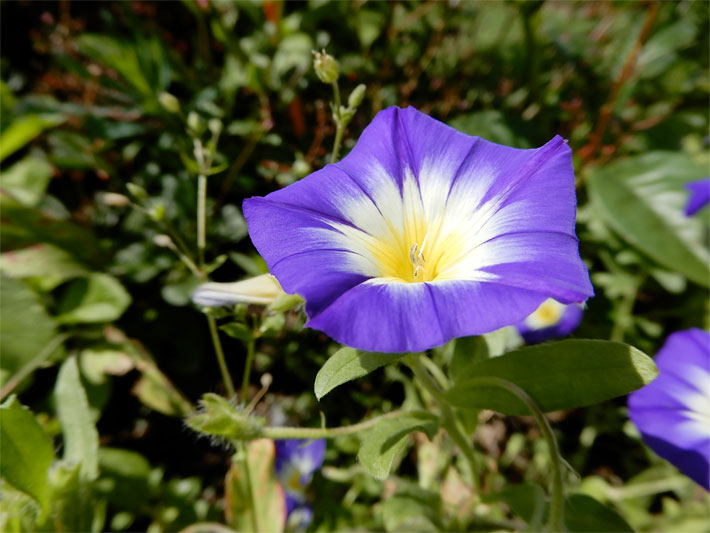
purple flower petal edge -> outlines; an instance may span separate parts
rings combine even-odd
[[[629,416],[641,433],[644,441],[656,453],[673,464],[689,477],[710,492],[710,333],[699,329],[691,329],[671,334],[655,358],[660,375],[648,385],[630,395],[628,400]]]

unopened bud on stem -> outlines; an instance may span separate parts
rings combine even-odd
[[[167,92],[161,92],[158,97],[160,104],[168,111],[172,113],[178,113],[180,110],[180,103],[178,99],[173,95]]]
[[[354,110],[361,104],[364,98],[366,90],[366,86],[364,84],[360,84],[350,93],[348,100],[348,107]]]
[[[324,83],[331,84],[337,80],[339,73],[337,63],[333,56],[326,53],[324,48],[321,52],[313,51],[314,56],[314,69],[319,79]]]

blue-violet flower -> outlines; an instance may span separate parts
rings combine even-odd
[[[326,443],[324,439],[310,441],[294,439],[276,440],[275,473],[283,487],[286,504],[287,520],[290,515],[298,515],[299,526],[305,520],[311,521],[312,513],[306,502],[305,489],[310,482],[314,473],[321,468],[325,457]]]
[[[654,360],[660,373],[654,381],[628,396],[629,416],[641,433],[643,439],[653,451],[676,466],[685,474],[710,491],[710,333],[699,329],[690,329],[670,335]]]
[[[536,310],[516,326],[520,334],[527,343],[531,344],[543,342],[547,340],[568,335],[578,327],[584,314],[583,306],[577,303],[569,304],[563,304],[549,297]]]
[[[580,258],[575,230],[576,203],[571,152],[563,138],[556,136],[541,148],[526,150],[510,148],[465,135],[413,109],[389,108],[377,114],[348,156],[277,192],[244,200],[243,208],[252,241],[285,291],[304,296],[310,326],[351,347],[372,351],[392,352],[423,351],[456,337],[486,333],[521,321],[550,296],[563,303],[582,302],[593,294],[587,270]]]
[[[685,187],[689,192],[689,196],[684,211],[686,216],[691,216],[710,203],[710,176],[699,180],[687,183]]]

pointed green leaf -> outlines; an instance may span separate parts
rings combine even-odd
[[[683,210],[689,194],[683,184],[707,176],[707,168],[694,164],[686,154],[670,152],[652,152],[640,156],[624,159],[595,169],[587,176],[587,185],[591,199],[598,208],[608,224],[627,241],[661,265],[682,274],[691,280],[706,287],[710,285],[707,266],[710,261],[710,253],[703,243],[704,223],[697,217],[686,217]]]
[[[131,297],[117,279],[109,275],[100,273],[94,273],[87,277],[72,281],[58,304],[59,321],[66,324],[108,322],[115,320],[121,316],[130,303]]]
[[[53,167],[43,159],[33,156],[28,156],[0,173],[0,187],[11,194],[21,202],[26,205],[33,206],[37,205],[44,195],[48,184],[53,174]]]
[[[32,496],[40,503],[41,507],[46,509],[48,503],[49,491],[47,480],[47,473],[54,457],[52,444],[30,410],[20,404],[14,395],[0,407],[0,441],[2,445],[2,453],[0,453],[0,471],[4,479],[16,488]]]
[[[653,380],[658,372],[652,359],[637,349],[621,343],[597,340],[578,340],[572,339],[525,348],[472,365],[469,378],[459,381],[444,394],[454,406],[465,408],[492,409],[506,414],[525,415],[530,413],[523,403],[510,393],[498,387],[482,383],[479,378],[494,377],[510,381],[526,391],[543,411],[550,411],[592,405],[630,392],[640,388]]]
[[[3,295],[0,299],[0,339],[1,367],[13,375],[35,359],[50,343],[56,336],[56,325],[44,308],[38,295],[21,281],[2,277],[0,281],[0,291]],[[53,353],[46,353],[47,359]]]
[[[383,419],[372,428],[361,435],[362,445],[358,454],[358,458],[367,471],[377,479],[385,479],[389,474],[395,461],[407,446],[409,434],[414,431],[422,431],[432,439],[438,428],[438,418],[432,414],[423,412],[412,412],[395,418]]]
[[[609,532],[632,532],[633,530],[625,520],[613,510],[607,507],[588,495],[580,494],[571,494],[565,501],[565,521],[568,531],[573,532],[588,533]]]
[[[81,383],[77,361],[75,357],[70,357],[62,364],[57,379],[54,392],[58,417],[61,423],[64,441],[64,460],[71,464],[80,465],[80,475],[83,481],[90,481],[96,479],[98,472],[98,459],[99,437],[91,414],[85,389]]]
[[[82,265],[69,253],[62,249],[47,243],[42,243],[19,250],[10,251],[0,254],[0,272],[8,277],[24,279],[28,278],[32,279],[33,285],[44,291],[50,291],[65,281],[69,279],[87,274],[87,269]]]
[[[65,119],[58,115],[48,115],[44,116],[34,115],[26,115],[16,119],[4,130],[0,136],[0,161],[24,146],[40,134],[46,129],[59,124]]]
[[[353,348],[343,347],[329,358],[317,374],[314,386],[315,395],[319,400],[329,392],[341,384],[364,376],[376,369],[402,358],[404,354],[391,354],[375,353],[359,351]]]

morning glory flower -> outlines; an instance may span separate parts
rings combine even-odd
[[[563,304],[549,297],[536,310],[516,326],[520,334],[527,343],[539,343],[550,339],[568,335],[578,327],[583,317],[583,306],[579,304]]]
[[[689,196],[685,208],[685,216],[691,216],[710,203],[710,176],[699,180],[687,183],[685,187],[689,192]]]
[[[308,524],[312,518],[312,511],[306,503],[305,489],[310,482],[314,473],[321,468],[325,457],[326,443],[324,438],[311,441],[294,439],[276,440],[276,448],[275,469],[276,475],[283,487],[286,504],[287,520],[293,527],[298,528]]]
[[[587,270],[580,258],[575,230],[576,203],[571,151],[559,135],[539,149],[522,150],[503,146],[463,134],[413,109],[392,107],[379,112],[348,156],[267,197],[246,198],[243,207],[252,241],[285,291],[302,295],[306,301],[307,325],[322,331],[343,344],[363,350],[387,352],[423,351],[457,337],[486,333],[523,320],[550,296],[563,303],[583,302],[593,294]]]
[[[628,400],[629,416],[641,433],[643,440],[653,451],[679,468],[682,472],[710,491],[710,333],[699,329],[691,329],[671,334],[655,358],[659,374],[654,381],[630,395]]]

